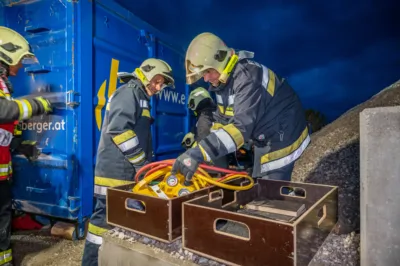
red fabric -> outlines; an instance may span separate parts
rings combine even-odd
[[[24,214],[24,215],[17,217],[13,218],[12,223],[12,229],[15,230],[30,230],[41,229],[43,226],[39,223],[32,219],[30,215]]]
[[[11,160],[11,156],[9,146],[0,146],[0,164],[10,164]],[[0,128],[1,128],[8,131],[14,134],[15,122],[11,122],[11,123],[4,124],[0,124]],[[4,93],[9,94],[9,91],[3,79],[6,77],[0,77],[0,88]],[[9,176],[0,176],[0,180],[4,180],[12,176],[12,174],[7,175]]]

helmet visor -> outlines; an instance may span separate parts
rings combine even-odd
[[[163,75],[165,80],[164,85],[164,87],[169,87],[173,89],[175,89],[175,83],[173,78],[172,71],[170,72],[162,72],[161,75]]]
[[[201,65],[197,65],[199,66],[193,65],[188,59],[186,62],[186,78],[187,84],[192,84],[196,82],[202,78],[206,70],[210,69],[212,67]]]
[[[24,53],[21,59],[21,63],[24,65],[39,64],[39,60],[37,58],[34,54],[32,50],[32,48],[30,44],[28,46],[29,50]]]
[[[39,59],[38,61],[37,57],[32,54],[28,54],[24,56],[21,59],[21,63],[24,65],[39,64]]]

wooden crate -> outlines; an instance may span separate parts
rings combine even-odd
[[[218,190],[218,187],[211,186],[190,194],[185,195],[171,199],[167,199],[133,193],[131,189],[135,186],[135,181],[130,184],[114,187],[107,189],[107,222],[112,225],[146,236],[168,243],[172,242],[180,238],[182,234],[182,202],[206,195],[211,191]],[[145,211],[139,211],[128,207],[127,204],[128,199],[142,201],[145,205]],[[239,178],[228,182],[229,184],[240,185],[245,179]],[[226,196],[228,200],[234,199],[234,191],[227,191]]]
[[[183,203],[183,248],[187,250],[220,262],[229,265],[261,266],[266,265],[308,265],[309,263],[337,222],[337,206],[338,188],[331,186],[268,180],[259,180],[255,186],[250,190],[234,192],[234,196],[228,195],[231,200],[225,198],[226,191],[222,189],[216,190],[209,194]],[[260,197],[276,200],[303,202],[307,209],[302,215],[292,222],[285,222],[236,212],[244,205]],[[249,234],[240,235],[221,231],[216,229],[216,221],[223,218]],[[282,188],[294,187],[306,192],[304,197],[290,196],[282,193]]]

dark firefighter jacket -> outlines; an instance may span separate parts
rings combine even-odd
[[[213,160],[239,149],[247,140],[252,140],[254,144],[254,158],[253,177],[261,177],[267,175],[271,171],[278,169],[295,161],[302,153],[308,145],[310,140],[304,112],[300,100],[286,80],[279,77],[273,71],[258,63],[248,59],[240,59],[234,68],[228,81],[218,87],[210,87],[210,91],[215,91],[218,108],[215,117],[218,123],[224,124],[223,128],[211,134],[199,143],[206,161]]]
[[[19,136],[23,133],[16,126],[20,120],[28,119],[36,115],[44,113],[43,105],[40,104],[39,100],[33,99],[22,99],[20,100],[12,99],[12,86],[6,75],[6,69],[0,64],[0,136],[0,181],[12,177],[12,161],[10,147],[17,146],[20,146],[15,144],[21,139],[14,136]]]
[[[207,137],[210,133],[216,131],[216,130],[219,126],[221,126],[216,123],[215,124],[214,111],[216,110],[210,109],[204,109],[206,110],[199,111],[197,115],[197,121],[196,126],[192,129],[192,133],[193,131],[195,135],[195,142],[193,146],[197,146],[197,142],[198,143],[203,139]],[[219,167],[223,168],[227,168],[229,167],[228,162],[228,158],[227,156],[223,156],[213,161],[213,165]]]
[[[144,92],[142,84],[137,79],[133,79],[117,89],[109,99],[106,108],[104,120],[101,131],[100,141],[98,146],[95,170],[95,195],[102,198],[106,196],[106,188],[125,184],[132,181],[138,169],[146,163],[151,161],[152,155],[151,120],[150,111],[149,96]]]

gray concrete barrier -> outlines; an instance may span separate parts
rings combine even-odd
[[[361,187],[360,191],[361,247],[360,253],[362,266],[395,266],[400,265],[400,106],[395,107],[387,107],[366,109],[360,113],[360,177]]]

